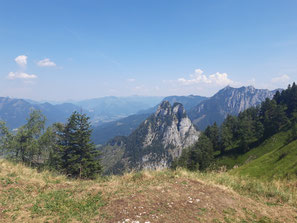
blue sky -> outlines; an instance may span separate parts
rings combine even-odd
[[[156,95],[160,96],[197,94],[209,96],[228,84],[232,86],[252,85],[256,87],[273,89],[286,86],[297,79],[297,0],[209,0],[96,0],[28,0],[24,1],[14,0],[0,0],[0,96],[50,100],[83,99],[113,95],[117,96],[140,95]]]

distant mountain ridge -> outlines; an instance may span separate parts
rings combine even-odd
[[[267,98],[272,98],[276,91],[282,89],[277,89],[272,91],[264,89],[257,89],[252,86],[236,88],[228,86],[215,93],[216,94],[209,98],[195,95],[183,96],[168,96],[161,101],[168,101],[172,104],[176,102],[182,103],[189,117],[199,130],[204,130],[209,125],[214,123],[221,124],[228,114],[237,115],[242,111],[252,106],[258,105]],[[123,118],[113,122],[106,123],[94,128],[93,139],[96,144],[104,144],[110,139],[116,136],[127,136],[146,118],[157,110],[159,104],[149,109],[143,110],[134,115]]]
[[[127,136],[141,124],[144,120],[157,111],[158,107],[163,101],[168,101],[171,105],[177,102],[182,104],[187,112],[192,108],[197,105],[202,101],[207,99],[207,97],[200,96],[196,95],[190,95],[188,96],[170,96],[166,97],[156,105],[148,109],[139,111],[138,113],[129,116],[118,120],[102,124],[95,127],[92,136],[93,141],[97,144],[104,144],[109,140],[116,136]]]
[[[173,104],[177,102],[183,104],[184,107],[186,111],[188,111],[201,102],[209,98],[207,97],[197,95],[179,96],[173,95],[175,96],[168,96],[162,99],[162,101],[158,104],[146,110],[142,110],[137,113],[142,114],[151,114],[155,112],[158,108],[158,107],[162,102],[163,101],[167,101],[171,104]]]
[[[250,107],[258,105],[262,102],[267,98],[272,98],[276,91],[281,89],[271,91],[266,89],[257,89],[251,86],[235,88],[228,86],[219,91],[213,96],[194,107],[188,112],[190,118],[193,122],[200,130],[204,130],[207,126],[217,122],[217,124],[221,124],[228,114],[233,115],[237,115],[241,112]]]
[[[32,109],[39,110],[47,117],[47,124],[51,124],[55,122],[65,122],[73,111],[82,111],[88,115],[93,126],[116,120],[138,112],[140,110],[149,108],[158,103],[163,98],[159,97],[132,96],[130,97],[108,97],[92,99],[73,103],[57,103],[41,102],[28,99],[23,99],[4,97],[0,97],[0,120],[5,121],[10,128],[17,128],[25,123],[29,114]]]
[[[73,103],[82,107],[87,111],[91,117],[93,126],[107,122],[114,121],[137,113],[138,111],[147,109],[155,105],[161,101],[163,97],[145,96],[137,96],[121,97],[109,96],[107,97],[97,98],[80,101]]]
[[[65,122],[72,112],[76,110],[79,111],[81,108],[75,105],[68,103],[61,104],[57,105],[53,105],[48,103],[36,104],[32,104],[27,101],[23,99],[17,99],[6,97],[0,97],[0,120],[5,121],[8,127],[12,129],[17,128],[26,123],[26,119],[29,115],[32,110],[40,110],[46,116],[47,120],[47,126],[55,122]]]
[[[120,173],[126,170],[137,169],[135,170],[146,169],[161,169],[170,166],[172,161],[176,158],[180,156],[183,149],[184,148],[193,144],[198,140],[199,133],[194,126],[186,114],[186,112],[182,104],[176,102],[172,107],[168,101],[164,101],[159,106],[156,112],[148,118],[134,131],[127,137],[116,137],[104,146],[100,148],[104,157],[102,160],[106,169],[106,173]]]

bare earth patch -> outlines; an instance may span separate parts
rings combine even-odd
[[[162,184],[151,184],[147,186],[143,186],[138,189],[130,190],[130,193],[118,196],[110,197],[108,204],[103,210],[110,217],[104,222],[148,222],[153,223],[170,222],[174,223],[187,222],[293,222],[297,221],[297,210],[289,206],[268,206],[245,197],[241,196],[236,193],[224,188],[210,185],[196,180],[179,178],[172,179]]]

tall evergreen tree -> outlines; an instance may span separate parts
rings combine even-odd
[[[40,156],[39,139],[43,133],[45,128],[45,123],[46,119],[44,115],[38,110],[33,110],[30,114],[29,118],[27,118],[27,123],[19,128],[16,135],[14,136],[12,141],[15,155],[15,159],[22,162],[30,165],[32,164],[36,164],[40,162]]]
[[[220,149],[220,136],[219,129],[216,122],[212,125],[207,127],[204,132],[206,136],[210,139],[213,145],[213,149],[216,151]]]
[[[221,127],[221,133],[220,131],[221,137],[221,143],[220,147],[221,149],[221,153],[224,153],[226,149],[232,145],[233,141],[233,135],[231,130],[228,126],[223,123]]]
[[[204,134],[201,134],[201,135],[197,143],[192,147],[190,149],[188,152],[187,168],[191,170],[205,170],[210,165],[213,160],[213,146],[210,139]]]
[[[13,135],[9,130],[5,123],[6,122],[0,121],[0,154],[1,156],[5,156],[10,153],[11,153],[12,149],[13,149],[12,144],[13,139]]]
[[[60,142],[61,160],[61,166],[65,173],[71,177],[86,178],[94,178],[96,175],[101,173],[102,168],[99,161],[99,154],[94,145],[90,140],[91,132],[91,128],[90,124],[89,119],[85,114],[74,112],[70,117],[63,131],[62,138]]]

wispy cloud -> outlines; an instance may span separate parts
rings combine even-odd
[[[37,65],[41,67],[54,67],[57,65],[55,63],[48,58],[46,58],[37,62]]]
[[[223,86],[235,83],[229,78],[227,73],[223,73],[217,72],[208,76],[204,74],[203,75],[204,71],[200,69],[196,69],[194,73],[195,74],[191,74],[189,79],[183,78],[179,78],[178,81],[179,82],[185,85],[202,84],[209,84],[219,86]]]
[[[127,78],[127,82],[135,82],[137,80],[133,78],[129,78],[128,80]]]
[[[289,82],[290,78],[287,74],[283,74],[283,75],[276,77],[272,78],[271,81],[273,83],[285,83]]]
[[[16,79],[34,79],[38,77],[34,74],[29,74],[22,72],[11,72],[9,73],[7,78],[11,80]]]
[[[27,65],[27,56],[25,55],[20,55],[16,57],[15,60],[15,61],[19,66],[24,67]]]

